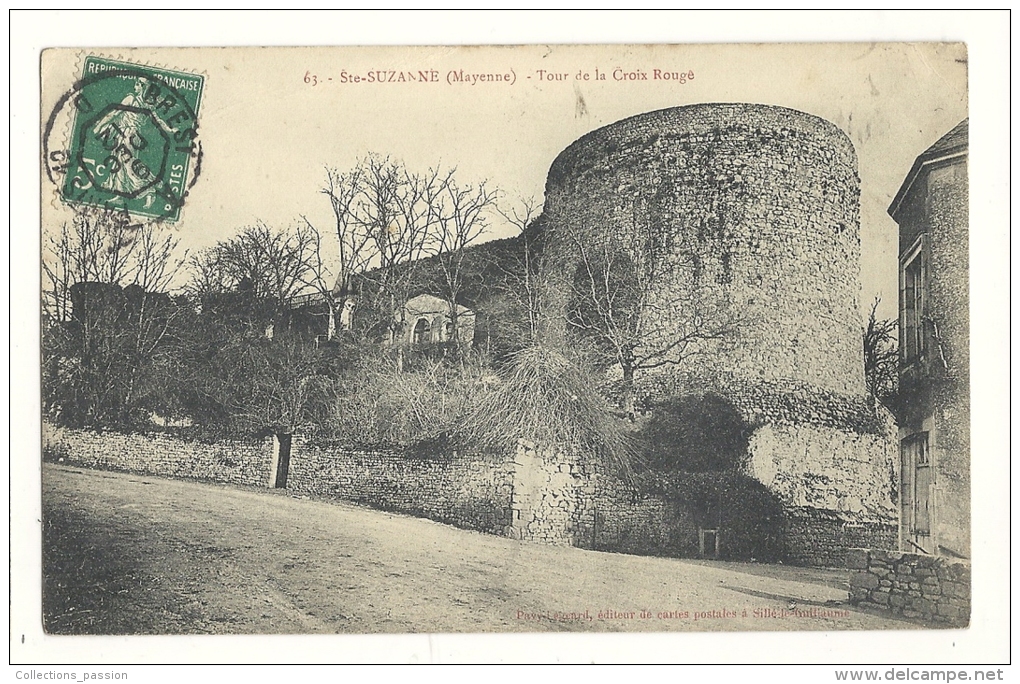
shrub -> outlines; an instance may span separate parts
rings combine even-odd
[[[420,355],[408,362],[403,371],[399,371],[391,364],[377,358],[366,358],[333,379],[328,389],[329,401],[317,437],[353,446],[392,447],[405,447],[422,444],[443,445],[451,433],[486,391],[483,379],[487,371],[485,363],[477,357],[469,357],[463,365]]]
[[[670,399],[655,407],[650,416],[640,427],[636,437],[643,459],[651,468],[697,472],[734,470],[744,457],[752,430],[731,402],[715,394],[704,394]]]
[[[558,351],[539,346],[525,349],[511,355],[500,373],[499,381],[490,392],[481,395],[480,400],[466,416],[457,436],[495,450],[513,450],[520,439],[562,448],[577,449],[600,458],[606,465],[630,479],[634,457],[634,450],[623,421],[614,415],[606,399],[599,391],[603,381],[598,375]]]
[[[783,538],[784,514],[780,501],[760,483],[753,479],[735,472],[714,472],[692,473],[688,472],[660,473],[647,472],[641,476],[641,486],[643,490],[670,500],[690,512],[701,527],[719,530],[720,557],[729,560],[756,560],[768,562],[782,561],[787,555]]]

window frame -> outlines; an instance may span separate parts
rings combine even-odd
[[[925,313],[927,302],[927,265],[924,252],[926,234],[922,232],[915,240],[911,248],[905,251],[899,262],[900,298],[900,349],[901,361],[904,366],[909,366],[923,361],[927,351],[927,341],[925,321]],[[908,283],[914,286],[908,288]]]

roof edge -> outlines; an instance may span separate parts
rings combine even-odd
[[[899,223],[897,216],[905,199],[918,177],[925,168],[946,163],[958,158],[967,156],[969,147],[969,116],[961,121],[917,157],[887,210],[890,216]]]
[[[894,220],[899,223],[897,216],[915,181],[927,167],[939,166],[958,158],[963,158],[967,156],[967,149],[964,145],[963,148],[951,153],[934,158],[924,159],[923,155],[917,158],[887,211]]]

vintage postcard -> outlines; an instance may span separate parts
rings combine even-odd
[[[970,352],[968,242],[968,49],[964,43],[824,43],[776,45],[49,49],[41,57],[42,619],[47,635],[921,630],[966,628],[971,621]]]

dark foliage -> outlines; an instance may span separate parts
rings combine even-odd
[[[691,472],[655,473],[649,472],[640,476],[640,486],[647,492],[670,500],[692,513],[700,527],[719,530],[719,552],[721,558],[729,560],[752,560],[774,562],[783,560],[787,554],[783,538],[784,516],[782,503],[759,482],[737,472]]]
[[[696,472],[732,470],[738,467],[744,454],[753,428],[746,423],[738,410],[726,399],[713,394],[671,399],[655,407],[647,421],[641,427],[636,436],[643,459],[652,468]]]
[[[161,293],[146,292],[140,286],[93,282],[78,282],[70,288],[71,316],[67,322],[50,321],[45,332],[43,346],[44,410],[59,421],[69,425],[133,426],[146,421],[151,411],[169,415],[180,411],[179,363],[187,338],[191,312],[186,300]]]

